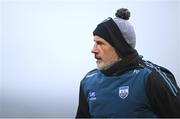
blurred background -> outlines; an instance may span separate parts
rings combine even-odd
[[[95,29],[96,25],[108,17],[114,17],[114,14],[118,8],[125,7],[131,11],[131,16],[130,21],[135,29],[137,40],[136,48],[144,58],[170,69],[174,74],[177,80],[179,87],[180,85],[180,0],[0,0],[0,117],[27,117],[31,118],[36,117],[62,117],[74,117],[76,113],[78,103],[79,87],[79,83],[86,73],[96,67],[95,61],[93,56],[90,52],[93,44],[93,40],[92,31]]]

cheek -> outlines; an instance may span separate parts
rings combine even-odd
[[[117,53],[115,52],[111,52],[113,51],[109,52],[108,52],[106,56],[106,59],[109,60],[117,59],[118,57]]]
[[[100,54],[102,59],[106,62],[110,61],[111,60],[119,58],[118,57],[118,56],[114,49],[107,47],[109,48],[102,48],[101,46],[100,50]]]
[[[104,61],[109,61],[110,60],[114,57],[112,53],[108,52],[104,52],[106,53],[102,54],[102,59],[103,57]]]

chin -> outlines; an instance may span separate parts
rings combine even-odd
[[[98,70],[106,70],[112,66],[112,65],[121,60],[122,59],[116,59],[118,60],[114,60],[112,61],[107,63],[101,62],[102,63],[97,63],[97,66]]]
[[[111,65],[110,64],[106,64],[102,63],[103,64],[97,64],[97,69],[100,70],[107,70]]]

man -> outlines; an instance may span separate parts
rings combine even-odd
[[[159,69],[160,67],[154,69],[146,67],[153,65],[149,63],[145,65],[135,49],[135,33],[132,25],[128,21],[130,13],[127,9],[124,8],[117,10],[115,19],[109,18],[100,23],[94,31],[93,34],[95,43],[91,52],[94,53],[97,65],[97,69],[90,71],[84,78],[81,82],[80,87],[79,104],[77,113],[75,118],[105,118],[138,117],[180,117],[180,90],[175,81],[173,75],[168,71],[167,75]]]

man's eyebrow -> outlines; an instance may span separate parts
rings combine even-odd
[[[98,44],[106,44],[102,41],[94,41]]]

